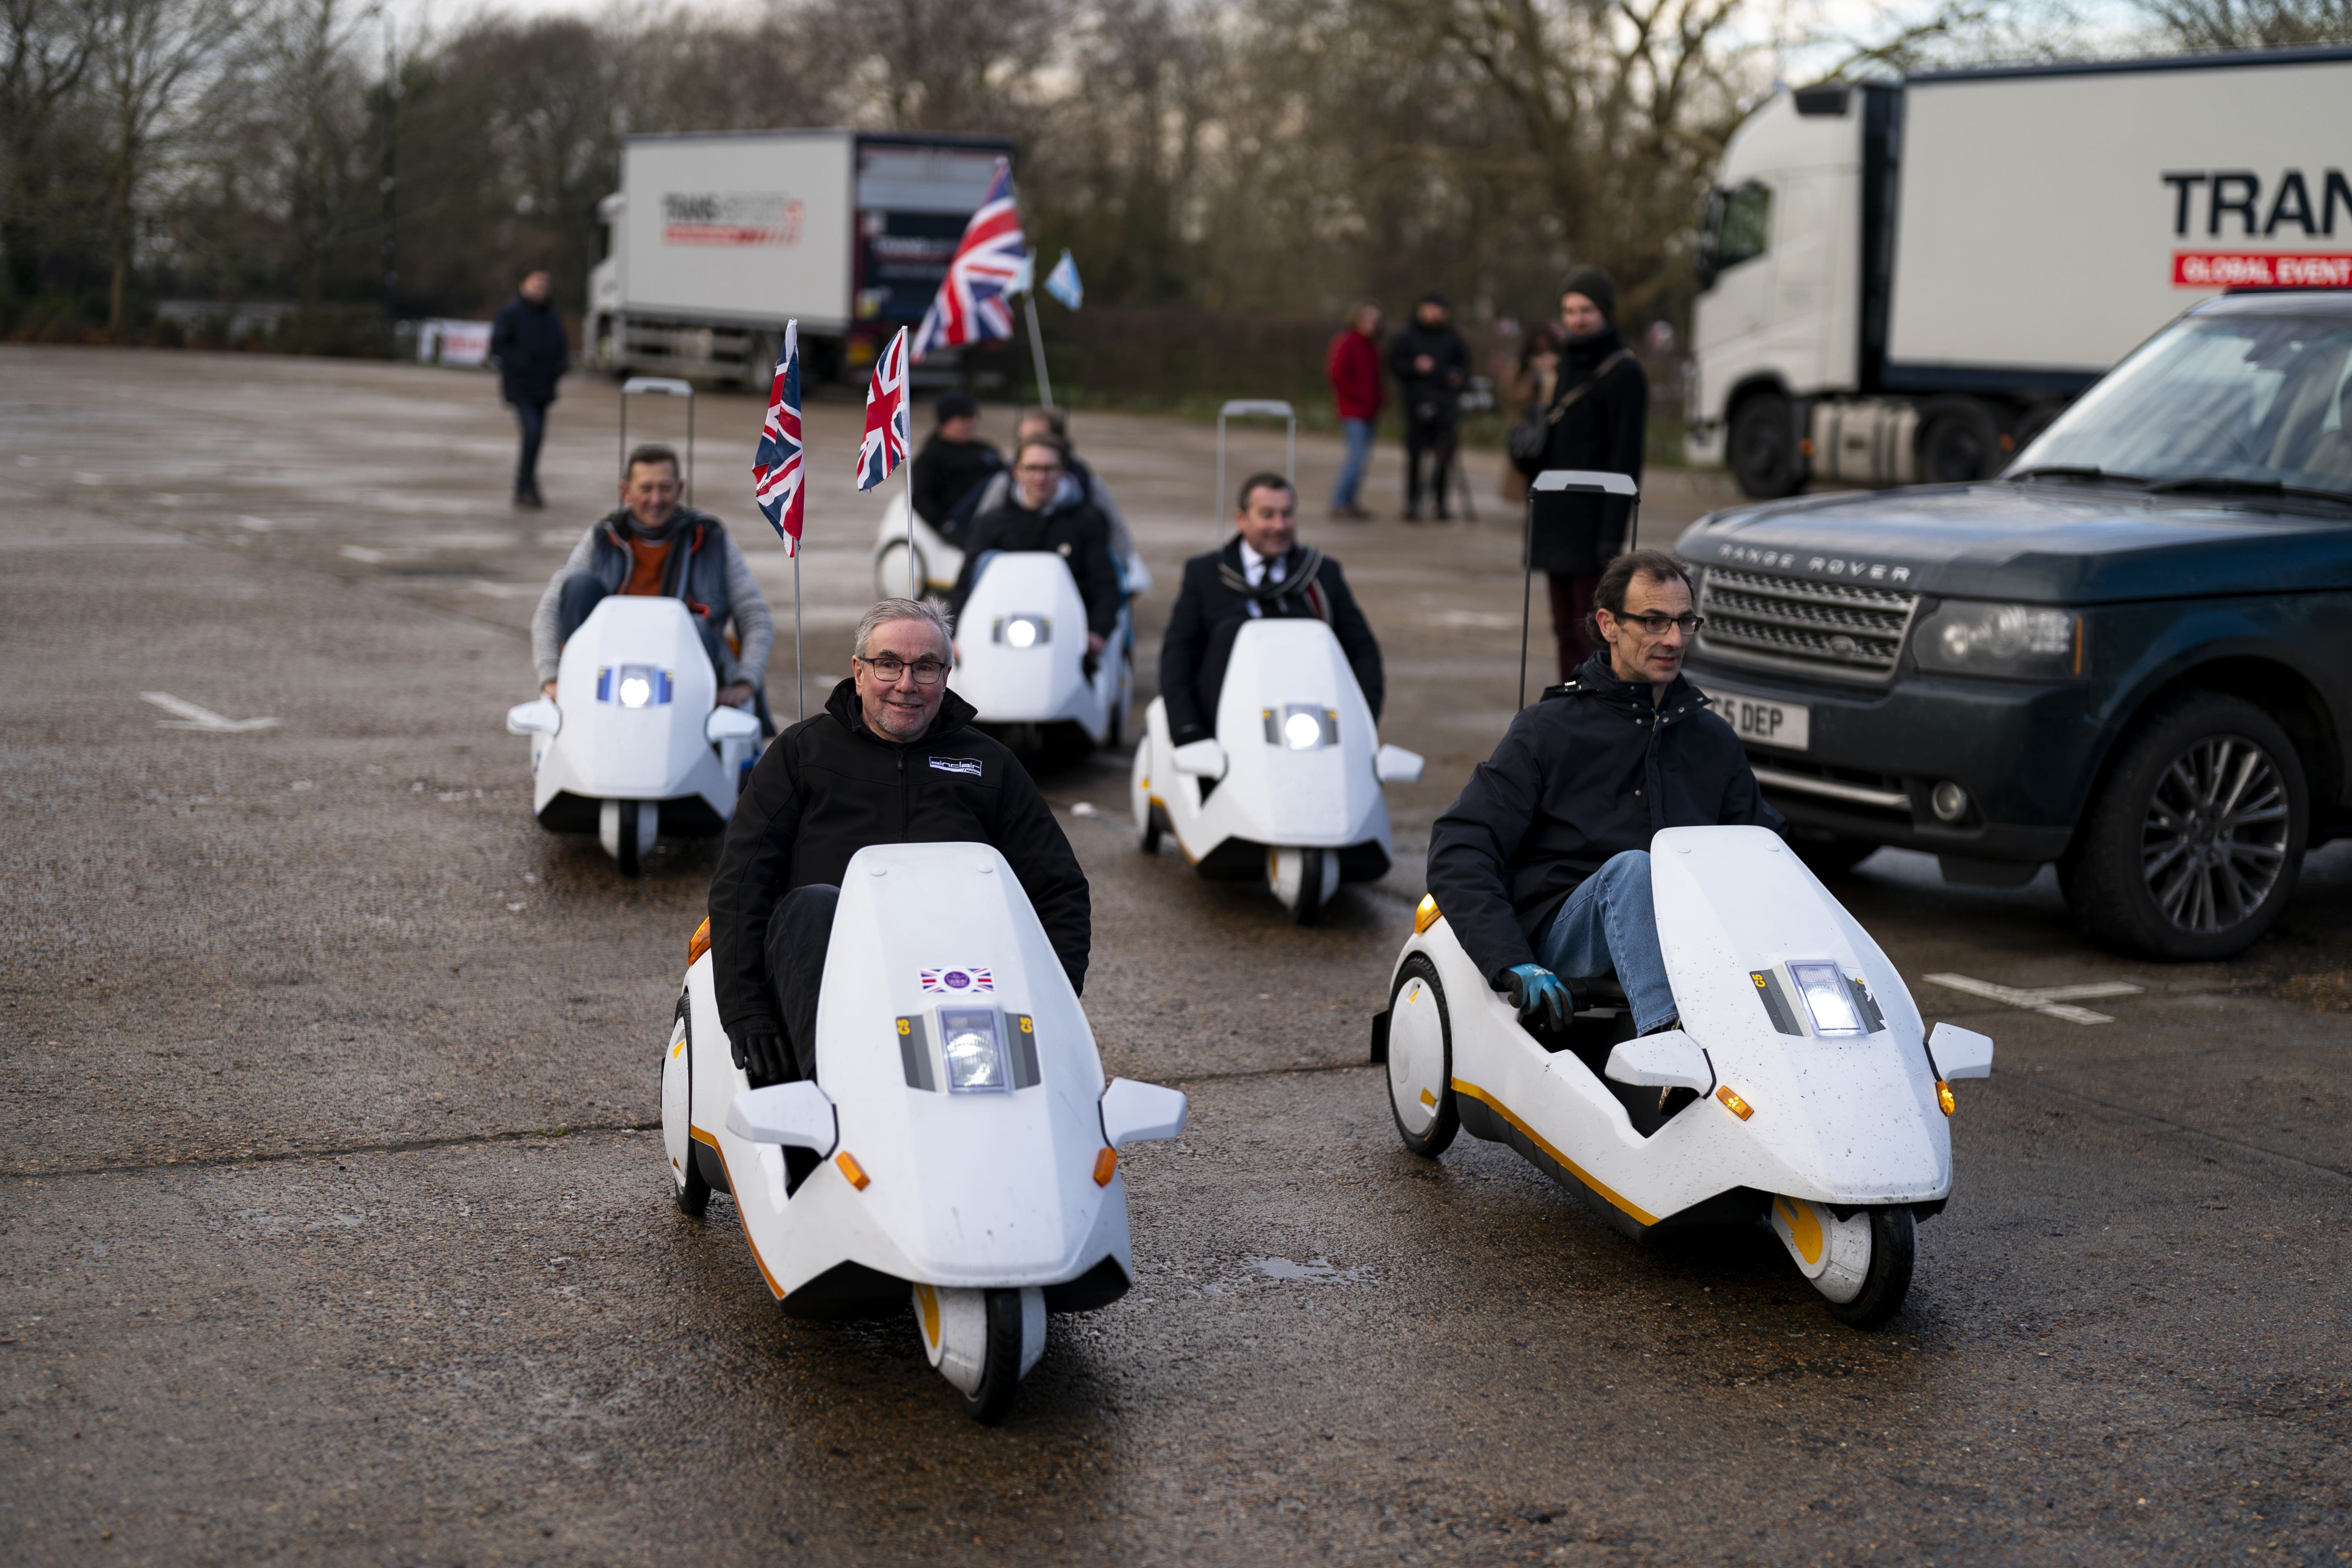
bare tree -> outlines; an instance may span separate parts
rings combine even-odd
[[[262,106],[262,140],[273,192],[286,228],[286,263],[303,309],[316,310],[334,259],[356,231],[375,226],[380,205],[372,174],[366,75],[354,58],[355,29],[374,16],[345,0],[278,0],[254,19],[238,68],[224,83],[238,99]]]
[[[134,202],[140,183],[151,173],[150,159],[183,129],[184,111],[221,61],[221,53],[246,21],[242,0],[87,0],[86,38],[109,140],[108,203],[110,271],[108,331],[122,331],[135,237]]]
[[[2158,25],[2169,40],[2184,48],[2217,51],[2323,43],[2352,39],[2352,0],[2136,0],[2136,7]]]
[[[853,92],[873,105],[876,118],[893,129],[976,132],[1008,129],[1008,122],[1024,118],[1036,90],[1035,78],[1077,18],[1077,0],[998,0],[984,5],[966,0],[811,0],[804,5],[779,9],[837,49]]]
[[[71,25],[70,14],[56,0],[0,0],[0,45],[6,52],[0,63],[0,157],[5,160],[5,211],[0,211],[0,249],[5,249],[12,289],[20,299],[37,293],[40,288],[41,216],[45,205],[42,174],[45,146],[60,103],[79,86],[89,59],[88,39]]]

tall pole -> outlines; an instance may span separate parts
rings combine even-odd
[[[915,530],[916,517],[912,482],[911,458],[901,458],[906,470],[907,498],[907,533],[908,569],[908,599],[919,602],[920,596],[917,590],[916,577],[917,544]]]
[[[384,37],[384,132],[381,184],[383,235],[381,247],[385,326],[389,337],[397,322],[395,219],[396,212],[396,108],[399,88],[394,18],[387,10],[383,15]]]
[[[1033,357],[1042,404],[1050,410],[1054,405],[1034,302],[1034,290],[1024,296],[1028,328],[1033,349]]]
[[[794,619],[794,657],[797,719],[805,721],[805,680],[803,661],[803,611],[800,548],[799,542],[795,540],[793,551],[795,613]]]
[[[1536,491],[1530,482],[1526,508],[1526,527],[1523,552],[1523,612],[1522,642],[1517,709],[1524,709],[1531,619],[1532,534]]]

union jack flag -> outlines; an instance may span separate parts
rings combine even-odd
[[[866,411],[866,425],[857,461],[857,488],[862,491],[876,488],[908,457],[909,441],[907,331],[902,327],[877,363],[869,384]]]
[[[999,159],[987,195],[970,221],[936,297],[916,333],[912,354],[917,363],[933,347],[958,347],[989,339],[1011,338],[1015,328],[1007,296],[1028,255],[1007,160]]]
[[[919,969],[919,976],[923,991],[928,994],[953,994],[966,991],[993,993],[992,972],[988,966],[938,969]]]
[[[786,543],[788,555],[797,553],[803,532],[805,498],[800,367],[796,320],[788,323],[782,353],[772,383],[772,396],[753,465],[755,503]]]

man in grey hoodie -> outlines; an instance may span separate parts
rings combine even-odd
[[[562,647],[604,597],[615,594],[673,596],[684,601],[721,683],[716,698],[720,705],[742,706],[761,690],[773,638],[772,612],[740,551],[716,518],[681,505],[677,454],[664,445],[645,445],[631,451],[620,493],[621,506],[589,528],[541,595],[532,620],[533,656],[545,694],[554,698]],[[731,620],[735,634],[731,647],[726,631]]]

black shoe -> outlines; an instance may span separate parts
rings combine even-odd
[[[539,491],[534,488],[516,491],[512,504],[517,508],[537,510],[544,510],[545,504]]]

